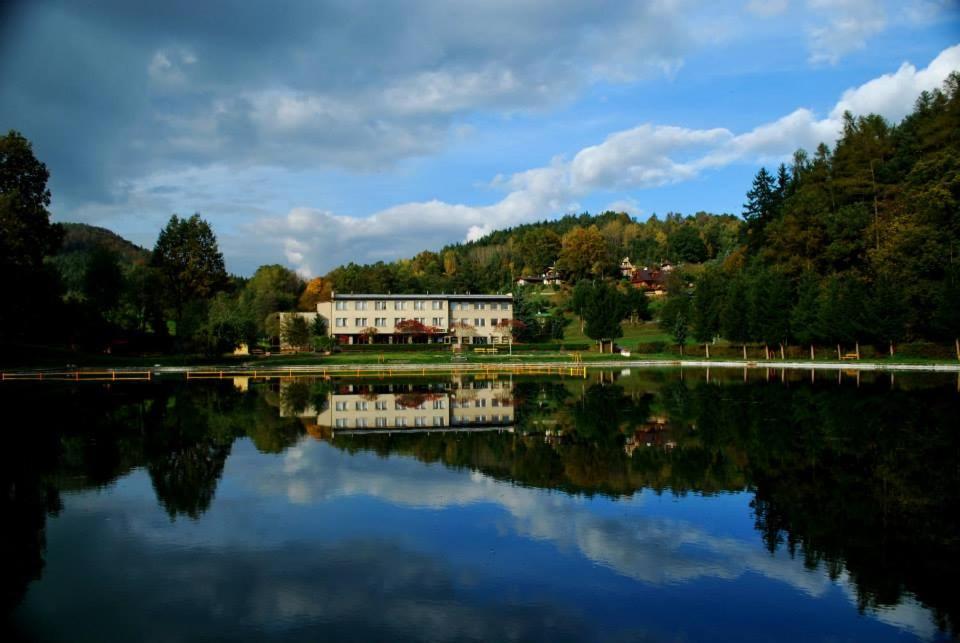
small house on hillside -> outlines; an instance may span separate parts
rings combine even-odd
[[[631,279],[636,269],[630,260],[629,257],[625,257],[621,260],[619,268],[621,277]]]
[[[653,270],[646,267],[638,270],[635,270],[631,278],[631,286],[644,290],[647,295],[656,296],[660,296],[666,294],[666,282],[667,274],[662,270]]]

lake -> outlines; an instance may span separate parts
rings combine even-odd
[[[3,598],[7,639],[114,641],[238,640],[615,641],[949,640],[960,632],[960,397],[957,376],[712,370],[594,371],[583,377],[214,380],[95,383],[4,382],[0,385],[6,445],[3,451]]]

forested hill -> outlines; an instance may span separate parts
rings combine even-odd
[[[113,232],[105,228],[79,223],[62,223],[65,232],[63,242],[58,255],[68,255],[74,253],[89,253],[96,249],[106,250],[116,255],[123,261],[133,262],[138,261],[147,261],[150,255],[149,251],[136,245]]]
[[[538,275],[550,266],[556,266],[571,281],[589,277],[616,276],[620,259],[628,256],[636,264],[656,263],[666,260],[697,263],[728,257],[739,245],[742,219],[730,214],[715,215],[703,212],[688,216],[673,213],[639,222],[624,213],[606,212],[595,215],[583,213],[496,231],[476,241],[446,246],[438,251],[424,250],[412,258],[366,265],[350,264],[336,268],[323,279],[338,291],[371,292],[463,291],[484,292],[510,289],[515,278],[525,275]]]

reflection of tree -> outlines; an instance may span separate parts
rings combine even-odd
[[[229,415],[231,400],[229,394],[221,401],[217,389],[185,388],[176,395],[154,404],[150,415],[144,450],[148,470],[158,499],[172,518],[183,514],[195,519],[208,509],[214,495],[235,435],[221,422],[211,422],[220,411]]]
[[[572,389],[573,383],[521,381],[515,388],[517,434],[362,436],[336,440],[339,447],[373,449],[382,454],[407,453],[422,460],[478,470],[516,483],[583,493],[629,494],[644,487],[676,494],[755,490],[753,508],[760,537],[772,552],[784,546],[791,555],[801,555],[808,566],[822,565],[835,578],[844,570],[853,582],[862,609],[896,605],[907,591],[932,608],[942,629],[956,635],[959,615],[952,581],[960,568],[960,436],[951,429],[960,412],[960,398],[934,387],[906,392],[865,385],[857,390],[827,386],[764,384],[686,384],[675,379],[656,384],[656,397],[629,392],[619,384]],[[623,436],[637,436],[644,444],[626,456]],[[651,408],[664,418],[650,423]]]

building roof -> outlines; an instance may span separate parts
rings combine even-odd
[[[480,300],[493,300],[500,301],[513,299],[512,293],[502,294],[477,294],[455,293],[416,293],[412,294],[370,293],[342,293],[332,292],[330,300],[371,300],[375,299],[386,300],[411,300],[418,299],[441,300],[467,300],[471,301]]]

